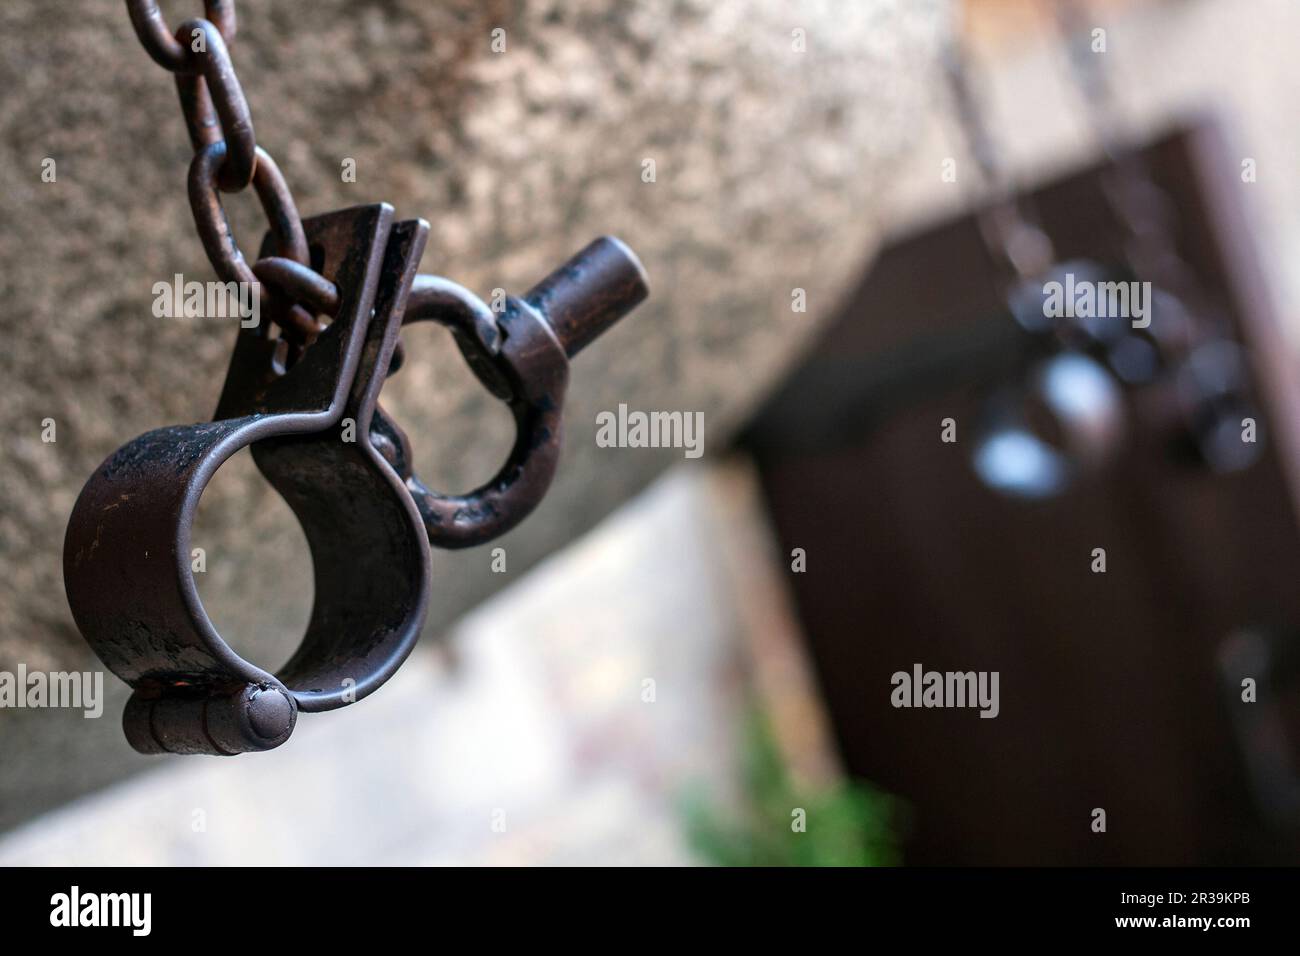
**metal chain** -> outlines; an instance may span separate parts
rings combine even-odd
[[[1223,303],[1211,296],[1192,263],[1179,251],[1177,202],[1157,180],[1146,154],[1128,147],[1111,76],[1102,68],[1100,56],[1091,49],[1092,31],[1088,29],[1090,3],[1077,0],[1054,0],[1056,26],[1067,50],[1072,79],[1087,107],[1091,126],[1111,165],[1103,180],[1104,199],[1123,232],[1123,258],[1134,275],[1154,282],[1162,321],[1152,323],[1141,332],[1155,356],[1158,373],[1163,373],[1197,443],[1199,455],[1216,470],[1231,471],[1245,467],[1255,459],[1257,446],[1240,441],[1240,421],[1255,413],[1246,355],[1223,311]]]
[[[1001,272],[1003,284],[1010,288],[1040,275],[1054,261],[1055,255],[1051,240],[1039,223],[1030,203],[1016,192],[987,123],[974,84],[971,56],[959,37],[961,25],[956,24],[949,42],[943,51],[941,61],[958,122],[958,129],[968,154],[978,169],[985,188],[993,193],[995,200],[978,215],[978,226],[985,245]]]
[[[1111,85],[1090,48],[1091,33],[1084,29],[1088,7],[1077,0],[1052,0],[1048,8],[1068,57],[1071,78],[1088,107],[1090,122],[1112,167],[1102,173],[1104,200],[1124,233],[1124,261],[1135,274],[1151,277],[1161,289],[1187,300],[1197,300],[1197,284],[1189,266],[1179,256],[1174,239],[1175,212],[1168,194],[1156,183],[1144,155],[1126,146]],[[1010,285],[1038,277],[1054,258],[1051,239],[1043,232],[1029,200],[1016,195],[976,94],[970,55],[956,35],[946,49],[945,66],[962,138],[986,185],[998,199],[978,216],[981,235]],[[1163,341],[1157,332],[1145,333],[1166,360],[1186,349],[1186,328],[1180,323],[1169,323]]]
[[[1090,4],[1076,0],[1053,0],[1056,27],[1066,51],[1072,80],[1086,106],[1090,125],[1104,155],[1113,163],[1103,182],[1108,207],[1126,233],[1124,251],[1127,262],[1136,273],[1150,276],[1166,290],[1187,298],[1198,298],[1199,288],[1192,267],[1179,256],[1175,239],[1177,213],[1170,195],[1154,180],[1152,169],[1144,154],[1126,146],[1130,137],[1126,135],[1110,77],[1101,65],[1101,57],[1091,49],[1091,32],[1088,28]]]
[[[187,19],[172,33],[167,26],[156,0],[125,0],[138,39],[152,59],[174,75],[183,114],[195,153],[188,175],[188,195],[198,234],[216,274],[224,281],[251,283],[267,301],[267,311],[289,344],[292,363],[324,328],[316,316],[333,314],[339,302],[335,285],[312,269],[303,225],[289,188],[272,156],[257,144],[251,114],[229,52],[237,26],[234,0],[204,0],[204,18]],[[273,236],[274,255],[249,266],[233,235],[220,194],[240,192],[252,183]]]

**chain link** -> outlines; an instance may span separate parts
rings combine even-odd
[[[1052,242],[1039,222],[1031,203],[1015,191],[1003,158],[995,143],[974,85],[971,57],[957,34],[961,26],[954,26],[954,34],[942,53],[941,63],[958,122],[958,129],[968,154],[978,169],[985,188],[993,198],[976,219],[986,248],[994,260],[1004,286],[1011,288],[1042,273],[1056,257]]]
[[[190,50],[180,38],[174,36],[167,26],[156,0],[127,0],[128,13],[138,38],[151,58],[161,66],[172,72],[185,72],[191,69]],[[206,19],[215,25],[227,44],[233,42],[237,27],[234,0],[205,0],[204,7]]]
[[[125,0],[135,34],[151,58],[173,74],[194,154],[188,174],[188,193],[196,229],[213,269],[223,281],[251,283],[266,301],[266,311],[297,356],[324,329],[317,316],[332,316],[338,307],[338,293],[333,283],[310,268],[310,255],[302,223],[291,192],[276,162],[257,144],[251,114],[229,52],[237,26],[234,0],[204,0],[204,18],[187,19],[173,32],[169,30],[156,0]],[[235,240],[220,194],[240,192],[250,184],[254,187],[273,238],[274,255],[249,265]],[[265,324],[258,332],[270,335]]]
[[[1102,173],[1102,188],[1107,207],[1124,234],[1120,238],[1125,263],[1135,275],[1153,281],[1157,287],[1196,312],[1202,336],[1217,335],[1221,330],[1207,328],[1213,317],[1206,293],[1191,264],[1179,253],[1177,236],[1179,215],[1174,200],[1156,180],[1151,164],[1143,152],[1131,148],[1110,77],[1102,67],[1099,54],[1091,50],[1090,5],[1072,0],[1055,0],[1052,9],[1058,34],[1066,50],[1071,77],[1085,105],[1090,126],[1111,166]],[[1143,333],[1166,364],[1182,358],[1194,344],[1189,339],[1193,331],[1186,322],[1171,321],[1146,329]]]
[[[184,22],[177,30],[176,37],[191,36],[199,49],[193,56],[192,70],[176,73],[176,83],[192,144],[196,151],[223,138],[227,145],[227,157],[220,172],[219,182],[223,191],[232,192],[242,190],[252,181],[256,159],[256,142],[250,110],[232,63],[227,45],[220,32],[211,21],[192,19]]]

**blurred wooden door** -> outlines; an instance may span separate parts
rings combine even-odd
[[[1139,424],[1110,468],[1097,479],[1046,501],[1006,500],[980,485],[968,463],[972,429],[988,385],[1006,372],[1018,334],[1001,305],[975,222],[964,218],[898,243],[878,258],[838,323],[756,419],[743,440],[758,462],[774,525],[785,552],[805,548],[808,570],[789,577],[847,768],[904,797],[913,807],[906,855],[909,863],[1140,864],[1300,862],[1294,827],[1267,828],[1259,811],[1260,789],[1291,784],[1286,778],[1289,743],[1272,741],[1268,759],[1248,773],[1238,736],[1275,732],[1234,721],[1234,709],[1252,707],[1224,690],[1219,660],[1226,639],[1243,627],[1300,635],[1300,535],[1295,492],[1296,371],[1270,317],[1232,189],[1240,181],[1211,128],[1164,138],[1150,150],[1157,182],[1177,200],[1179,251],[1226,309],[1252,356],[1264,454],[1245,472],[1219,476],[1173,461],[1157,435]],[[1091,169],[1039,190],[1033,201],[1062,258],[1102,253],[1117,231]],[[917,663],[930,670],[1000,671],[1001,714],[982,720],[974,710],[893,708],[890,675]],[[1261,675],[1261,694],[1292,719],[1299,710],[1282,685]],[[959,423],[955,445],[938,440],[945,417]],[[1092,573],[1092,551],[1106,548],[1107,573]],[[1094,807],[1107,811],[1106,833],[1091,831]]]

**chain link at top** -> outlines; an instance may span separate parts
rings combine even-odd
[[[204,0],[205,18],[186,19],[174,32],[170,31],[155,0],[125,0],[138,39],[152,59],[173,74],[194,153],[189,174],[189,199],[199,237],[214,269],[223,280],[252,283],[269,302],[272,319],[297,345],[309,345],[321,328],[314,315],[331,314],[338,301],[331,282],[310,269],[310,258],[300,216],[288,186],[271,156],[257,144],[251,114],[228,49],[236,34],[235,0]],[[220,192],[240,192],[251,183],[257,193],[274,240],[274,256],[281,264],[263,268],[264,259],[250,267],[239,249],[224,210]],[[274,277],[269,287],[258,280],[262,274]],[[265,325],[258,332],[268,335]]]
[[[156,0],[127,0],[128,13],[137,36],[146,51],[156,63],[174,73],[192,72],[190,50],[179,37],[174,37],[165,22]],[[234,0],[205,0],[204,7],[206,20],[214,24],[227,44],[233,43],[236,33],[237,25]]]

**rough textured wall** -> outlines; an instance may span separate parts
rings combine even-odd
[[[594,416],[625,401],[633,408],[704,411],[708,454],[823,317],[877,240],[876,208],[922,108],[949,3],[939,0],[613,2],[283,0],[242,4],[233,54],[263,146],[279,160],[304,214],[381,199],[433,223],[424,266],[485,294],[497,286],[520,292],[596,234],[614,232],[640,253],[652,279],[652,299],[575,363],[561,477],[537,514],[506,539],[508,574],[489,573],[489,548],[435,555],[433,630],[595,521],[682,452],[596,448]],[[59,557],[66,519],[84,478],[115,447],[151,427],[209,417],[225,370],[233,329],[219,321],[154,318],[152,285],[179,272],[191,280],[212,277],[192,228],[184,187],[189,148],[170,78],[139,48],[121,4],[104,0],[7,0],[0,8],[0,325],[0,368],[6,399],[0,412],[0,670],[90,667],[64,601]],[[300,531],[243,453],[223,469],[203,502],[196,539],[209,553],[200,585],[212,615],[232,643],[265,665],[286,657],[309,613],[310,563]],[[418,329],[407,336],[408,364],[385,390],[385,404],[413,438],[420,473],[449,490],[463,490],[491,474],[509,445],[508,416],[478,389],[443,333]],[[0,826],[148,761],[130,754],[118,730],[122,690],[109,675],[116,695],[101,721],[59,712],[0,711]],[[226,202],[244,248],[256,248],[262,227],[250,192]],[[173,25],[200,5],[164,3]],[[807,289],[808,312],[791,311],[792,288]],[[357,182],[342,182],[342,159],[356,160]],[[495,27],[506,29],[506,52],[489,47]],[[56,182],[40,179],[45,157],[56,160]],[[46,418],[56,421],[57,442],[41,441]],[[642,181],[645,159],[655,161],[655,182]],[[805,30],[806,52],[795,51],[794,30]]]

